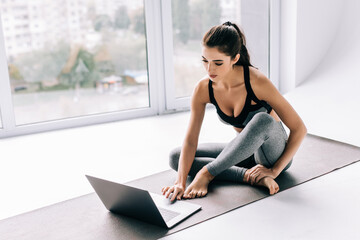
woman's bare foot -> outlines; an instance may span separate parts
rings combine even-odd
[[[208,193],[208,187],[209,183],[215,178],[208,171],[206,167],[203,167],[196,175],[193,181],[192,182],[185,191],[184,196],[184,198],[188,198],[203,197]]]
[[[270,196],[271,195],[272,195],[278,192],[279,191],[279,187],[275,180],[269,177],[265,177],[261,179],[256,185],[263,186],[269,189]]]
[[[268,188],[269,190],[270,195],[276,194],[279,190],[279,187],[275,180],[269,177],[264,177],[258,183],[254,183],[256,184],[254,185],[261,186]],[[247,179],[247,172],[245,172],[244,180],[244,182],[248,182],[245,179]]]

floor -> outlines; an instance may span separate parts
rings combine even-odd
[[[2,152],[0,175],[1,202],[0,207],[0,219],[2,219],[45,206],[86,194],[93,191],[86,179],[85,174],[96,176],[119,182],[125,182],[155,173],[169,169],[168,160],[168,154],[174,148],[182,144],[189,117],[189,112],[181,112],[179,113],[131,120],[92,126],[83,127],[10,138],[0,140],[0,148]],[[203,126],[200,141],[220,141],[227,142],[235,136],[235,132],[219,122],[213,110],[209,110]],[[217,126],[215,131],[211,130],[213,125]]]
[[[84,127],[4,139],[0,139],[0,146],[3,156],[1,160],[0,177],[1,200],[0,209],[0,219],[6,218],[92,192],[94,192],[83,175],[88,174],[120,182],[125,182],[168,169],[168,153],[173,148],[182,144],[190,112],[179,113]],[[358,227],[360,222],[360,182],[360,164],[354,164],[337,171],[251,204],[169,236],[163,239],[192,239],[203,236],[209,239],[228,239],[234,236],[241,238],[262,239],[360,239],[360,231]],[[340,128],[334,126],[343,120],[343,116],[333,115],[328,112],[315,113],[309,110],[309,104],[320,100],[309,95],[304,99],[303,95],[315,90],[318,84],[314,81],[304,84],[286,97],[304,119],[310,133],[316,134],[355,145],[360,146],[359,128],[357,124],[360,119],[356,111],[348,112],[346,124]],[[200,142],[228,141],[235,136],[235,132],[227,126],[219,122],[214,109],[209,109],[206,114],[200,137]],[[332,92],[323,93],[321,100],[325,102],[332,99]],[[360,97],[354,96],[353,102],[360,102]],[[321,119],[326,119],[320,128],[318,123]],[[331,89],[336,90],[336,84]]]

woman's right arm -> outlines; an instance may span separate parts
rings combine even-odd
[[[172,187],[164,187],[162,190],[164,196],[166,194],[167,199],[172,192],[173,194],[171,200],[172,202],[176,199],[180,200],[184,193],[186,186],[186,180],[194,159],[197,147],[199,135],[205,112],[206,105],[209,101],[209,97],[207,87],[208,80],[204,79],[199,82],[196,87],[193,94],[191,102],[191,112],[189,125],[186,134],[182,147],[179,162],[177,179]]]

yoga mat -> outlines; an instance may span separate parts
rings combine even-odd
[[[102,204],[95,193],[90,194],[4,220],[0,221],[0,239],[16,240],[29,239],[95,239],[99,240],[124,239],[156,239],[171,234],[225,213],[269,196],[265,188],[260,188],[228,182],[214,181],[209,186],[209,193],[205,198],[185,200],[202,206],[202,210],[169,230],[130,218],[108,212]],[[281,191],[285,190],[343,167],[356,162],[360,160],[360,148],[320,137],[307,135],[294,159],[293,164],[286,172],[280,175],[277,179]],[[176,172],[172,170],[162,172],[127,183],[128,185],[138,187],[156,193],[161,193],[161,188],[166,185],[170,185],[176,180]]]

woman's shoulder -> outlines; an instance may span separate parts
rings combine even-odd
[[[195,90],[201,90],[208,89],[208,85],[210,80],[208,76],[207,75],[205,76],[198,81],[195,86]]]
[[[259,70],[253,67],[250,67],[250,77],[251,87],[254,93],[257,97],[259,99],[267,100],[268,99],[276,95],[277,95],[278,92],[276,88],[268,77]]]
[[[261,71],[254,67],[250,66],[249,69],[249,73],[251,85],[253,87],[258,87],[264,85],[266,85],[271,82],[270,81],[265,74],[264,75]]]
[[[204,103],[210,102],[208,90],[208,85],[210,80],[208,76],[206,75],[198,81],[194,89],[193,96],[193,98],[197,98],[198,99],[202,102],[206,102]]]

